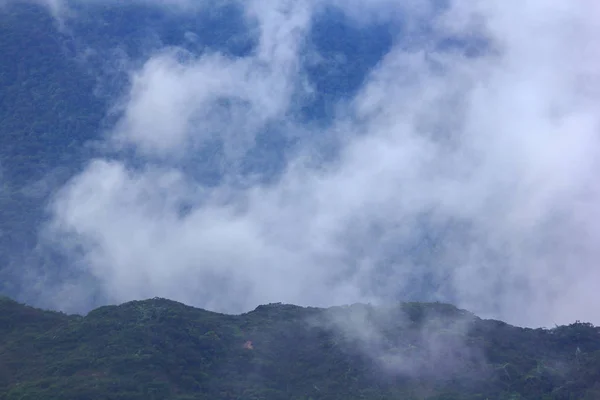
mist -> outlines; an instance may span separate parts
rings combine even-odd
[[[40,228],[39,251],[59,251],[77,273],[56,284],[37,286],[45,303],[68,312],[89,309],[98,301],[113,303],[158,296],[217,311],[239,313],[271,301],[324,307],[365,301],[378,304],[409,300],[451,302],[476,314],[526,326],[548,326],[582,320],[600,323],[597,299],[600,195],[593,174],[598,170],[600,85],[599,8],[585,1],[461,2],[372,1],[368,2],[256,0],[239,5],[256,46],[249,53],[237,56],[213,49],[198,53],[179,47],[163,46],[138,65],[125,63],[129,84],[113,102],[111,113],[115,120],[98,144],[103,150],[53,195],[48,205],[51,220]],[[350,68],[364,56],[324,53],[311,40],[316,21],[333,9],[358,30],[386,26],[391,36],[389,48],[346,96],[340,97],[319,122],[306,116],[306,107],[321,94],[312,71]],[[77,17],[63,2],[50,3],[64,27]]]

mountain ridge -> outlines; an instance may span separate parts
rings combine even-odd
[[[0,306],[0,399],[210,399],[397,399],[597,399],[600,389],[600,328],[580,322],[551,329],[514,327],[501,321],[482,319],[467,311],[445,303],[403,303],[387,307],[358,304],[325,308],[305,307],[279,303],[261,305],[246,313],[234,315],[213,312],[163,298],[155,298],[96,308],[84,316],[37,309],[3,297]]]

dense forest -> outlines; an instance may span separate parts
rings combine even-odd
[[[485,320],[450,305],[439,303],[402,303],[392,308],[361,304],[323,309],[280,304],[263,305],[243,315],[224,315],[159,298],[99,308],[84,316],[45,311],[2,298],[0,305],[0,400],[71,399],[406,399],[456,400],[465,399],[593,400],[600,398],[600,328],[580,322],[551,329],[524,329],[493,320]]]

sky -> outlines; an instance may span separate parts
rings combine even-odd
[[[600,7],[587,0],[423,1],[254,0],[230,3],[239,7],[256,46],[244,55],[233,55],[215,48],[200,52],[173,46],[158,47],[138,63],[123,63],[129,84],[113,102],[110,112],[114,120],[96,145],[103,149],[48,200],[49,221],[40,227],[39,248],[59,250],[79,273],[51,285],[37,284],[45,303],[60,310],[80,311],[96,302],[115,303],[160,296],[216,311],[238,313],[272,301],[322,307],[359,302],[384,303],[408,300],[447,301],[483,317],[492,317],[523,326],[550,326],[581,320],[600,323],[598,300],[600,237],[600,195],[595,177],[599,162],[600,48]],[[325,26],[333,9],[357,35],[346,46],[356,52],[329,51],[326,34],[317,44],[313,38]],[[216,2],[140,0],[174,14],[219,12]],[[63,27],[79,17],[64,2],[47,2]],[[318,118],[311,118],[310,104],[336,90],[342,92]],[[368,69],[352,82],[338,78],[359,64]],[[351,46],[374,30],[373,45]]]

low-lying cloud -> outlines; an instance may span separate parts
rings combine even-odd
[[[319,58],[307,44],[313,18],[326,2],[292,1],[248,1],[247,17],[257,28],[258,46],[249,56],[234,58],[210,51],[200,55],[165,48],[132,73],[131,90],[116,104],[122,115],[105,140],[117,150],[130,149],[137,155],[135,166],[119,152],[93,160],[56,195],[50,207],[52,219],[42,239],[60,247],[98,283],[103,297],[111,303],[160,296],[219,311],[242,312],[269,301],[324,306],[362,301],[382,302],[412,298],[449,301],[484,316],[492,316],[525,325],[549,325],[576,320],[600,321],[594,304],[600,272],[597,266],[599,195],[593,174],[597,172],[600,92],[599,10],[586,1],[468,2],[452,1],[444,8],[391,1],[336,3],[357,24],[373,24],[396,18],[406,22],[394,46],[366,78],[356,95],[340,104],[330,124],[312,126],[298,116],[298,106],[315,94],[304,65]],[[246,173],[245,159],[263,132],[296,140],[296,147],[276,150],[285,155],[286,166],[272,179]],[[217,185],[203,183],[189,166],[182,168],[178,160],[211,153],[221,175]],[[82,282],[65,282],[63,293],[47,295],[57,307],[72,310],[89,303],[84,291],[70,292]],[[464,44],[475,39],[486,44],[477,54],[465,54]],[[323,142],[335,148],[323,156]]]

